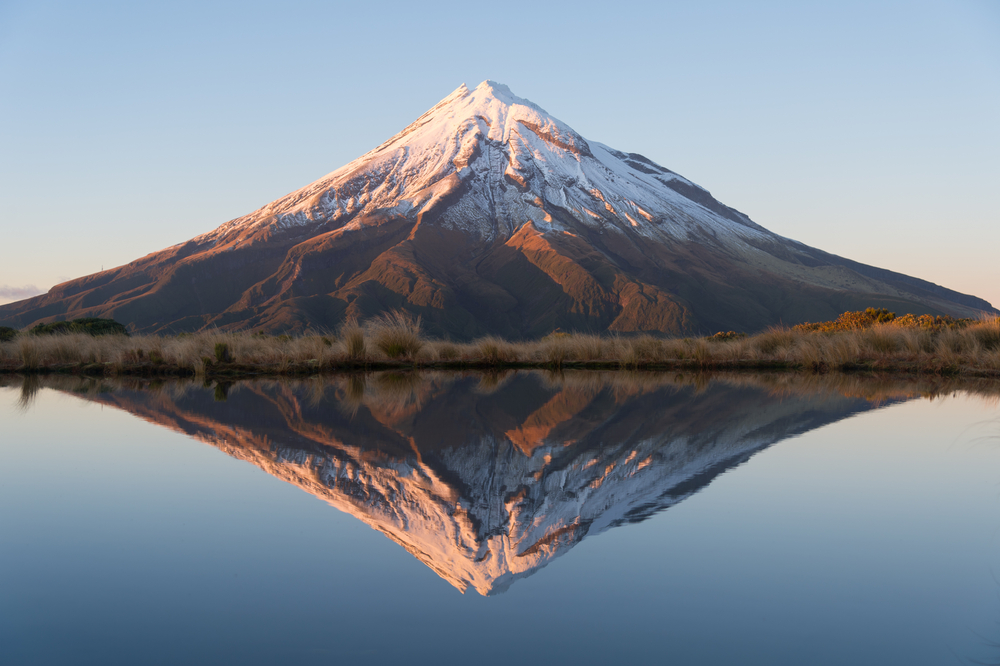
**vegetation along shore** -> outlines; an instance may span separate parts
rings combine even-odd
[[[772,328],[752,336],[730,331],[699,338],[664,338],[647,335],[593,335],[557,332],[536,341],[512,341],[490,337],[462,343],[423,337],[419,321],[397,311],[362,323],[349,321],[337,331],[291,337],[250,332],[208,331],[170,336],[129,335],[119,323],[97,319],[59,322],[24,331],[0,327],[0,372],[91,374],[107,376],[202,375],[295,375],[354,369],[426,368],[463,369],[487,368],[704,369],[783,369],[813,372],[864,371],[956,374],[1000,378],[1000,317],[993,316],[976,319],[903,315],[872,309],[845,313],[833,321]]]

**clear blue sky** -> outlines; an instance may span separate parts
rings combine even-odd
[[[60,281],[118,265],[207,231],[316,179],[381,143],[461,84],[493,78],[540,105],[590,139],[646,155],[711,190],[718,198],[780,234],[847,257],[926,279],[1000,303],[1000,2],[993,0],[810,3],[802,2],[343,3],[329,2],[80,2],[0,0],[0,303],[30,284],[43,290]]]

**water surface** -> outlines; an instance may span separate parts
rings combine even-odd
[[[9,378],[0,395],[0,663],[439,663],[448,661],[594,663],[620,660],[686,664],[776,663],[931,664],[1000,661],[1000,584],[1000,416],[995,385],[818,377],[519,372],[503,374],[391,373],[298,381],[252,381],[218,385]]]

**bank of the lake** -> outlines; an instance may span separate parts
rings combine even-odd
[[[163,376],[307,375],[355,369],[448,369],[555,368],[685,370],[776,370],[810,372],[881,372],[1000,377],[1000,317],[990,317],[960,325],[906,319],[858,322],[846,316],[865,313],[846,313],[839,321],[770,330],[751,336],[726,332],[703,338],[662,338],[649,335],[596,335],[555,333],[539,340],[514,342],[491,336],[464,343],[422,338],[418,324],[401,317],[361,325],[348,325],[336,333],[295,336],[216,331],[175,335],[93,335],[78,332],[44,335],[21,333],[0,344],[0,373],[18,373]]]

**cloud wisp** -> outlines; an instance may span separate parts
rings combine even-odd
[[[0,299],[16,301],[32,297],[47,292],[43,289],[40,289],[34,285],[14,286],[5,284],[0,286]]]

